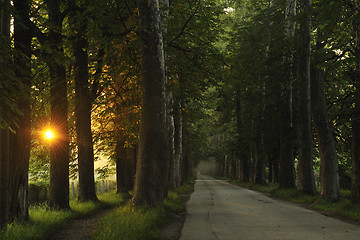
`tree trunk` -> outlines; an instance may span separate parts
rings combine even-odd
[[[182,134],[182,112],[180,103],[174,105],[174,125],[175,129],[174,136],[175,159],[174,166],[174,172],[175,188],[176,188],[180,187],[181,179],[181,173],[182,153],[182,141],[183,143]]]
[[[356,66],[353,81],[356,88],[354,95],[355,101],[355,107],[352,120],[352,161],[351,196],[351,202],[354,204],[360,204],[360,26],[359,15],[360,7],[358,1],[354,0],[354,8],[355,16],[353,22],[353,29],[355,38],[354,41],[354,46],[355,60]]]
[[[69,146],[68,111],[67,88],[66,72],[64,64],[57,57],[63,55],[62,30],[62,20],[60,10],[60,0],[48,0],[46,3],[48,7],[49,21],[49,39],[50,47],[54,52],[48,63],[50,74],[50,93],[51,97],[50,101],[51,105],[51,118],[50,125],[54,130],[56,136],[54,140],[51,140],[50,147],[50,185],[49,206],[52,208],[69,209]]]
[[[15,0],[14,3],[15,12],[14,19],[14,46],[17,51],[17,53],[14,58],[15,64],[22,67],[14,72],[16,77],[21,85],[16,90],[21,93],[19,99],[17,99],[18,107],[22,114],[19,118],[18,126],[14,128],[16,133],[11,135],[10,155],[12,160],[10,163],[10,204],[9,215],[10,221],[17,219],[20,220],[27,220],[29,216],[28,209],[28,176],[31,138],[30,117],[31,112],[30,108],[31,72],[30,60],[31,56],[31,41],[32,37],[30,29],[28,25],[29,19],[30,5],[28,0]]]
[[[142,64],[142,78],[143,88],[142,113],[140,131],[139,152],[135,185],[134,194],[132,201],[134,205],[139,205],[145,203],[152,205],[160,204],[167,195],[167,186],[163,179],[167,179],[169,160],[169,149],[166,128],[166,111],[165,88],[165,64],[163,48],[163,40],[160,25],[161,20],[158,0],[140,0],[139,3],[141,37],[143,49]]]
[[[82,20],[75,16],[73,16],[72,23],[77,33],[73,45],[75,59],[75,63],[74,67],[75,71],[75,106],[76,128],[78,152],[78,162],[79,184],[79,192],[78,199],[81,201],[87,201],[89,200],[98,201],[95,190],[94,167],[94,159],[93,142],[91,128],[91,117],[92,99],[89,88],[88,71],[88,52],[87,54],[88,43],[85,35],[87,27],[86,20]]]
[[[293,76],[292,72],[293,56],[293,38],[295,31],[295,26],[293,18],[294,18],[296,9],[296,0],[286,0],[286,7],[285,17],[286,25],[286,34],[285,38],[287,42],[286,45],[286,54],[285,58],[286,70],[284,74],[285,78],[281,83],[281,89],[280,104],[279,108],[280,112],[280,145],[279,176],[279,188],[295,188],[295,177],[293,143],[293,139],[292,132],[293,134],[292,113],[292,86]]]
[[[338,168],[338,163],[335,142],[335,140],[331,130],[325,101],[324,80],[324,71],[314,67],[311,77],[311,108],[314,125],[318,140],[320,157],[320,176],[321,196],[332,201],[337,201],[340,197],[340,192]]]
[[[265,185],[266,183],[265,164],[264,153],[261,146],[259,148],[258,144],[254,144],[254,150],[255,164],[254,169],[255,167],[254,176],[254,182],[257,184]]]
[[[311,48],[310,37],[311,26],[310,22],[311,0],[301,0],[302,18],[300,26],[300,45],[299,50],[298,79],[299,86],[298,95],[299,99],[298,126],[298,145],[299,149],[298,166],[298,186],[299,190],[306,194],[315,195],[316,193],[316,189],[313,169],[312,148],[312,135],[310,101],[310,60]]]
[[[10,163],[9,154],[9,130],[5,129],[0,129],[0,231],[6,229],[7,227],[8,221],[9,199],[9,161]],[[1,17],[2,17],[3,20],[3,14]]]
[[[133,165],[133,159],[134,159],[131,153],[130,154],[131,149],[125,148],[124,143],[125,145],[125,140],[118,140],[115,150],[116,164],[116,171],[117,189],[117,193],[126,193],[133,189],[133,176],[134,172]]]
[[[175,177],[175,138],[174,140],[175,134],[175,126],[173,112],[174,112],[173,107],[173,98],[171,94],[166,94],[167,101],[166,108],[167,111],[166,116],[166,121],[169,149],[169,159],[168,182],[168,186],[171,190],[176,188]]]
[[[237,87],[235,91],[235,109],[236,113],[237,141],[239,150],[239,156],[240,160],[239,167],[240,168],[239,175],[239,180],[243,182],[249,182],[250,178],[249,175],[249,163],[248,165],[249,157],[249,150],[248,143],[245,143],[245,142],[242,135],[243,123],[242,115],[241,110],[241,102],[240,89]]]

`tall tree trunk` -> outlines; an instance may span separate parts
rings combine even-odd
[[[117,193],[126,193],[131,190],[133,189],[133,179],[134,171],[133,162],[134,158],[132,152],[131,154],[131,149],[125,147],[125,141],[119,139],[116,146],[115,150],[116,166],[116,171],[117,189]],[[136,153],[133,150],[134,154]]]
[[[312,116],[319,146],[320,160],[320,178],[321,196],[332,201],[337,201],[340,197],[340,192],[338,168],[338,162],[334,137],[330,128],[330,124],[329,122],[325,99],[324,82],[324,71],[314,66],[311,77],[311,106]]]
[[[98,200],[96,195],[94,173],[94,159],[93,142],[91,128],[91,117],[92,99],[89,88],[88,71],[88,52],[87,54],[88,43],[85,35],[87,27],[86,20],[81,20],[75,16],[72,20],[77,33],[73,44],[75,60],[74,70],[75,68],[75,105],[76,127],[78,154],[79,191],[78,199],[81,201],[91,200],[96,201]]]
[[[141,124],[140,129],[139,154],[138,158],[136,179],[134,191],[133,204],[138,205],[145,203],[152,205],[156,205],[163,201],[167,194],[167,186],[163,179],[167,179],[169,160],[169,153],[168,140],[166,131],[166,127],[165,72],[165,64],[163,48],[163,40],[160,25],[161,20],[158,0],[139,0],[140,24],[142,44],[143,48],[142,65],[143,91]]]
[[[59,60],[59,56],[63,56],[62,27],[62,20],[60,9],[60,0],[47,0],[46,3],[48,7],[49,21],[49,41],[50,47],[54,52],[48,63],[50,74],[50,93],[51,97],[50,102],[51,119],[50,124],[56,133],[56,137],[50,144],[50,184],[49,207],[54,208],[69,209],[69,144],[68,113],[67,86],[65,65]]]
[[[174,104],[174,124],[175,128],[174,137],[175,159],[174,166],[174,176],[175,186],[176,188],[180,187],[181,179],[181,173],[182,153],[182,142],[183,144],[182,135],[182,112],[180,102]]]
[[[254,143],[254,151],[255,163],[254,170],[255,168],[254,175],[254,182],[257,184],[265,185],[266,183],[265,164],[265,155],[263,150],[261,148],[263,147],[259,144]]]
[[[241,101],[240,90],[238,86],[235,91],[235,109],[236,113],[237,141],[240,161],[239,166],[240,170],[239,175],[239,180],[245,182],[249,182],[250,178],[249,169],[249,156],[248,152],[249,150],[248,143],[245,143],[244,139],[242,135],[243,124],[241,108]]]
[[[10,161],[9,150],[9,131],[7,126],[2,126],[4,122],[0,122],[0,133],[0,232],[7,229],[8,221],[9,199],[9,165]],[[11,61],[7,53],[10,46],[10,17],[9,13],[10,1],[6,0],[0,0],[0,37],[2,42],[8,44],[1,46],[1,51],[2,49],[0,58],[4,62],[8,62],[8,65]],[[0,81],[3,81],[7,76],[0,72]],[[2,107],[6,104],[0,103]],[[2,91],[1,94],[5,94]]]
[[[9,130],[7,129],[0,129],[0,231],[6,229],[7,227],[8,221],[9,199],[9,164],[10,160],[9,155]]]
[[[175,129],[173,103],[173,98],[171,94],[169,93],[170,94],[166,94],[167,101],[166,108],[167,111],[166,116],[166,121],[169,149],[169,159],[168,182],[168,186],[171,190],[176,188],[175,179]]]
[[[31,85],[30,81],[31,77],[31,68],[30,64],[31,54],[31,41],[32,37],[29,25],[29,17],[30,7],[29,0],[13,0],[15,10],[14,19],[14,45],[16,52],[14,59],[16,65],[22,67],[15,71],[16,77],[21,85],[17,87],[18,95],[17,103],[19,109],[22,113],[18,122],[18,126],[14,128],[16,133],[11,135],[10,155],[12,160],[10,163],[10,203],[9,216],[10,220],[18,219],[19,220],[27,220],[29,216],[28,209],[28,174],[29,166],[31,133],[30,122],[30,95]]]
[[[298,124],[298,145],[299,149],[298,168],[298,186],[299,190],[306,194],[315,195],[316,193],[316,189],[313,169],[312,148],[312,134],[311,119],[310,96],[310,63],[311,45],[310,40],[311,24],[310,22],[311,0],[301,0],[302,18],[300,26],[300,36],[299,59],[298,72],[297,76],[299,85],[298,93],[299,101]]]
[[[295,178],[293,142],[292,103],[292,86],[293,76],[292,72],[293,56],[293,38],[295,31],[294,19],[296,8],[296,0],[286,0],[286,10],[285,14],[286,28],[286,37],[285,38],[287,42],[285,61],[287,71],[284,74],[285,78],[281,84],[281,91],[279,111],[280,111],[280,145],[279,176],[279,188],[295,188]]]
[[[354,204],[360,204],[360,23],[359,19],[360,13],[360,8],[358,0],[354,0],[354,9],[355,15],[353,21],[354,46],[355,60],[356,66],[353,81],[356,89],[354,94],[355,102],[355,107],[352,120],[352,161],[351,196],[351,202]]]

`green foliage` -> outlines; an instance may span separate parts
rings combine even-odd
[[[163,216],[163,211],[161,207],[154,208],[142,207],[134,208],[128,205],[128,206],[118,209],[101,220],[98,229],[93,238],[94,240],[109,239],[118,239],[121,235],[121,239],[128,240],[155,239],[159,239],[159,223],[162,222]]]
[[[126,197],[122,194],[109,193],[98,196],[100,202],[81,202],[74,200],[70,201],[71,210],[67,211],[61,210],[49,210],[47,205],[36,205],[29,208],[30,221],[25,223],[17,222],[12,223],[8,226],[8,230],[4,233],[0,233],[0,239],[5,240],[38,240],[47,239],[47,237],[65,226],[68,221],[72,219],[79,218],[91,215],[107,207],[114,207],[124,203]]]
[[[184,200],[181,194],[187,194],[193,191],[194,180],[190,180],[190,181],[174,191],[170,191],[167,198],[166,198],[161,206],[151,208],[146,206],[134,207],[130,205],[118,208],[118,209],[101,220],[95,233],[92,239],[94,240],[117,239],[129,240],[156,239],[160,239],[160,228],[166,223],[169,218],[169,212],[178,214],[184,212]]]

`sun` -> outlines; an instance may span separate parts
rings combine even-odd
[[[45,130],[45,139],[50,139],[54,138],[54,135],[52,131],[51,130],[47,130],[46,132]]]

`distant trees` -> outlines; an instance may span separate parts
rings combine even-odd
[[[224,156],[231,156],[237,164],[237,177],[244,181],[248,180],[245,173],[249,173],[249,179],[255,183],[260,171],[259,156],[265,161],[269,181],[278,181],[281,188],[295,188],[295,170],[297,170],[297,187],[304,192],[311,194],[316,192],[313,171],[319,172],[320,189],[322,197],[336,201],[340,196],[339,186],[349,188],[350,170],[352,170],[352,183],[353,203],[357,202],[357,194],[356,133],[356,98],[358,94],[356,89],[357,35],[357,1],[352,1],[353,7],[340,2],[318,0],[313,2],[312,8],[309,1],[255,1],[237,2],[230,6],[234,9],[233,13],[228,12],[225,17],[230,24],[226,25],[230,30],[221,44],[227,44],[223,51],[230,49],[229,60],[231,67],[230,80],[224,81],[220,91],[228,92],[231,88],[233,105],[227,104],[232,111],[219,111],[217,116],[221,119],[227,117],[223,124],[231,126],[223,135],[236,133],[236,148],[229,148],[227,144],[233,144],[234,139],[230,138],[223,140],[222,156],[217,161],[223,161]],[[256,131],[263,133],[263,154],[261,150]],[[265,109],[265,125],[255,119]],[[311,130],[314,123],[315,136]],[[349,136],[352,131],[353,136],[352,141]],[[264,97],[265,105],[260,104]],[[351,157],[353,166],[349,165]],[[260,81],[265,78],[265,84]],[[340,31],[339,24],[343,26]]]

